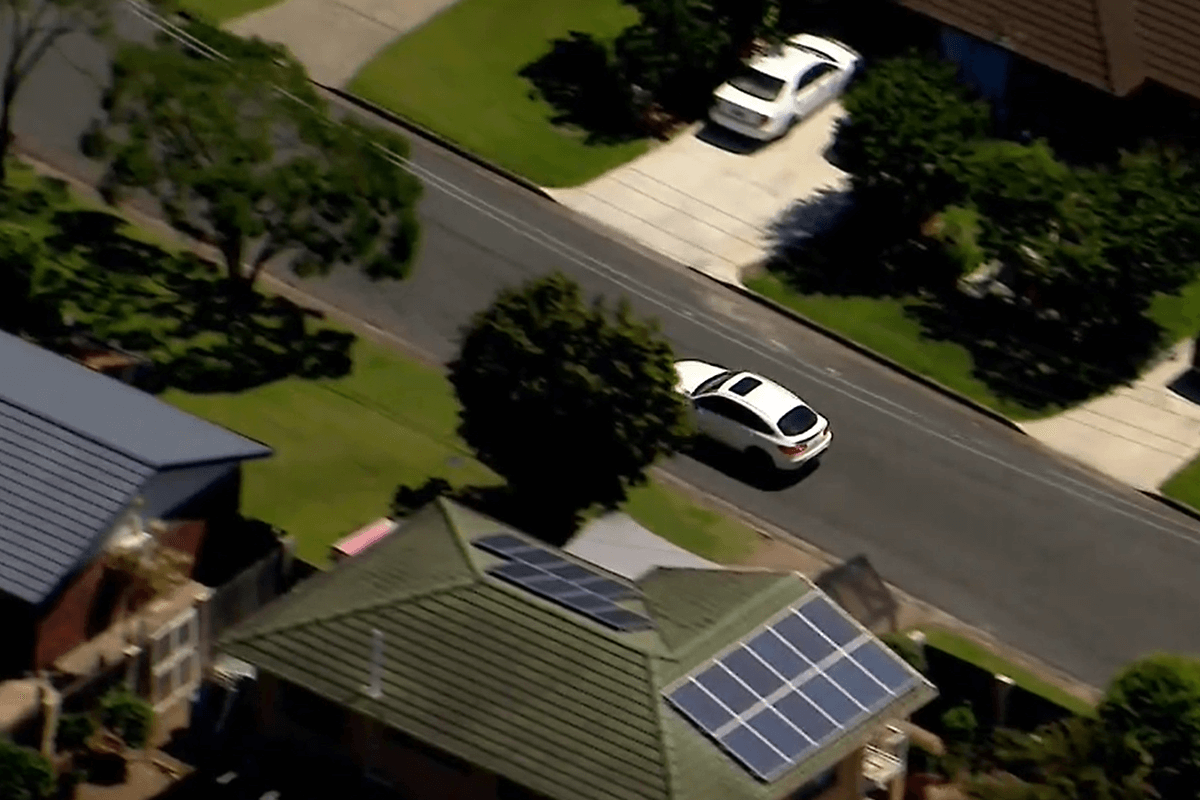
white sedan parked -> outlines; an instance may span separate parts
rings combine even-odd
[[[795,394],[778,384],[754,373],[733,371],[700,360],[682,360],[675,363],[677,378],[676,390],[689,398],[698,430],[705,435],[751,458],[764,468],[793,469],[812,461],[828,448],[832,438],[828,420],[816,412]]]
[[[840,95],[861,63],[861,55],[839,42],[808,34],[801,34],[790,39],[774,51],[745,64],[740,72],[714,91],[715,101],[709,112],[713,122],[746,136],[761,140],[769,140],[784,135],[795,122],[802,120],[829,101]]]

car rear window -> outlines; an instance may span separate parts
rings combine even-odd
[[[728,82],[734,87],[757,98],[764,100],[775,100],[779,95],[784,84],[783,80],[776,78],[751,67],[747,66]]]
[[[817,414],[811,409],[806,406],[798,405],[784,415],[779,421],[778,425],[782,433],[787,436],[796,436],[812,428],[818,419]]]

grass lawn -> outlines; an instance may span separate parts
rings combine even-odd
[[[648,144],[641,140],[617,144],[586,144],[584,134],[552,125],[553,109],[534,95],[532,85],[517,73],[550,51],[552,41],[577,30],[607,41],[637,20],[637,12],[620,0],[462,0],[390,46],[360,70],[348,90],[406,116],[478,154],[547,187],[575,186],[643,153]]]
[[[258,10],[277,4],[283,0],[180,0],[179,7],[183,10],[206,22],[218,26]]]
[[[454,432],[458,410],[449,385],[439,371],[418,364],[361,338],[355,345],[353,373],[343,378],[317,381],[289,379],[237,394],[199,395],[170,390],[163,398],[181,408],[268,444],[276,450],[274,457],[245,466],[244,511],[294,534],[300,556],[314,563],[325,563],[330,544],[356,527],[387,513],[393,492],[399,484],[417,484],[436,474],[460,486],[498,480],[474,460]],[[633,492],[626,510],[643,525],[667,539],[714,561],[734,561],[751,554],[758,536],[746,526],[699,507],[669,487],[652,484]]]
[[[1194,509],[1200,510],[1200,456],[1190,462],[1172,476],[1161,486],[1160,491],[1166,496],[1190,506]]]
[[[966,349],[954,343],[927,339],[923,336],[920,323],[905,312],[904,305],[911,300],[885,297],[843,297],[823,295],[800,295],[770,273],[744,281],[747,287],[818,322],[895,361],[1015,420],[1033,419],[1054,413],[1054,409],[1036,412],[995,395],[986,384],[972,374],[972,357]]]
[[[927,627],[923,629],[928,644],[985,670],[1012,678],[1017,686],[1066,708],[1079,715],[1090,716],[1095,715],[1095,708],[1088,702],[1039,678],[1031,672],[1009,662],[983,647],[963,637],[940,628]]]
[[[973,374],[973,360],[967,349],[953,342],[931,340],[924,337],[921,324],[904,310],[907,303],[915,302],[915,298],[847,297],[797,293],[771,273],[745,280],[747,287],[812,319],[885,356],[1016,421],[1044,418],[1059,412],[1061,408],[1052,406],[1036,410],[999,396]],[[1186,286],[1178,296],[1161,295],[1152,305],[1148,315],[1167,332],[1172,342],[1192,336],[1200,329],[1200,280]],[[1200,480],[1197,480],[1196,499],[1200,502]]]

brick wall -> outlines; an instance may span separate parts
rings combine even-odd
[[[73,578],[66,588],[36,623],[34,654],[34,669],[48,668],[56,659],[90,638],[89,631],[95,624],[92,617],[97,596],[105,577],[106,570],[102,561],[97,560]]]
[[[159,540],[162,545],[182,552],[192,557],[193,561],[187,577],[192,578],[195,571],[195,560],[202,547],[207,531],[207,523],[201,519],[190,521],[178,521],[167,523],[167,530],[161,535]]]

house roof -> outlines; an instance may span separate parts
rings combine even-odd
[[[271,453],[270,448],[182,412],[138,390],[8,334],[0,333],[0,427],[0,590],[35,605],[45,599],[89,555],[150,478],[167,469],[264,457]]]
[[[933,688],[923,684],[775,782],[761,784],[665,702],[661,691],[817,588],[798,575],[758,570],[659,568],[636,582],[641,594],[627,606],[648,615],[656,623],[652,630],[619,633],[492,577],[486,570],[501,561],[470,543],[477,536],[502,532],[524,536],[464,507],[440,499],[411,516],[404,526],[357,558],[309,581],[226,635],[219,646],[226,653],[523,786],[547,798],[585,800],[775,800],[862,745],[867,729],[885,717],[902,716],[932,698]],[[373,700],[361,689],[367,681],[372,630],[384,633],[383,695]]]
[[[1200,99],[1200,7],[1189,0],[953,0],[900,0],[901,4],[983,40],[998,43],[1031,60],[1050,67],[1092,85],[1123,97],[1149,79]]]

